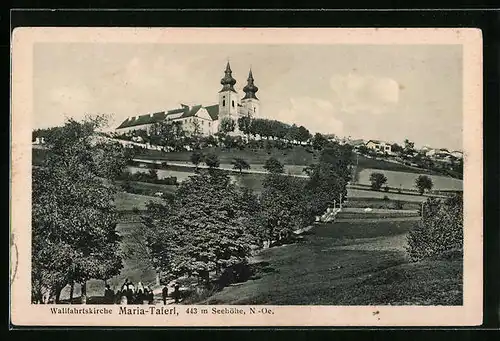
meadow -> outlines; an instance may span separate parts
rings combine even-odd
[[[381,221],[377,223],[369,222],[341,223],[318,225],[306,235],[302,241],[298,243],[264,250],[253,260],[253,266],[257,272],[254,279],[225,288],[221,291],[203,300],[200,304],[263,304],[286,305],[462,305],[462,259],[439,259],[413,263],[409,262],[404,251],[406,240],[406,233],[415,222],[411,221]]]
[[[420,173],[401,171],[384,170],[369,168],[361,170],[359,173],[358,183],[364,185],[370,185],[370,175],[375,172],[381,173],[385,175],[387,179],[386,185],[394,188],[411,189],[415,190],[415,181],[419,175],[425,175],[430,177],[433,183],[433,190],[463,190],[463,180],[442,176],[425,174],[424,172]]]

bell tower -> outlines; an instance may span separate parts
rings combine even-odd
[[[225,76],[221,80],[222,89],[219,92],[219,120],[226,117],[230,117],[236,122],[238,118],[238,109],[239,99],[237,91],[233,88],[237,81],[232,77],[232,71],[230,67],[229,61],[228,61],[225,72]]]
[[[252,117],[259,117],[260,106],[260,102],[256,95],[257,90],[258,92],[258,87],[254,85],[254,80],[251,68],[247,80],[247,85],[243,89],[245,95],[241,101],[242,107],[244,108],[243,113]]]

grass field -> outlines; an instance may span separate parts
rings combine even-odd
[[[462,180],[449,177],[434,175],[429,175],[422,172],[421,173],[402,171],[382,170],[378,169],[368,168],[359,172],[358,183],[364,185],[370,185],[371,183],[369,179],[371,174],[375,172],[382,173],[386,176],[388,182],[384,185],[395,188],[410,189],[416,190],[415,181],[419,175],[426,175],[430,177],[433,183],[433,190],[463,190],[463,182]]]
[[[426,170],[408,166],[407,165],[385,161],[367,157],[363,155],[359,155],[358,161],[358,171],[363,171],[361,170],[369,168],[375,169],[392,171],[412,173],[426,173]],[[438,173],[432,172],[428,174],[436,174]]]
[[[420,203],[416,202],[407,201],[399,200],[386,200],[379,198],[362,198],[352,197],[354,198],[349,198],[348,202],[343,205],[347,207],[360,208],[377,208],[394,209],[417,210],[421,208]]]
[[[414,222],[381,222],[376,223],[339,223],[314,227],[301,243],[268,249],[261,252],[254,262],[264,270],[259,273],[259,278],[234,286],[229,286],[200,303],[207,304],[229,304],[324,305],[403,305],[407,304],[428,305],[462,304],[461,260],[437,260],[418,263],[409,263],[404,252],[405,234]]]
[[[123,192],[118,192],[115,197],[115,204],[118,211],[131,211],[134,207],[140,210],[144,210],[146,208],[146,204],[150,201],[161,202],[162,200],[161,198],[149,196],[135,194]]]
[[[244,150],[234,149],[226,150],[219,148],[208,148],[203,150],[204,154],[213,153],[219,157],[221,163],[230,164],[234,158],[242,158],[251,164],[264,164],[268,158],[273,157],[277,159],[282,163],[290,165],[307,165],[316,162],[318,153],[309,148],[301,146],[295,146],[290,149],[282,149],[272,148],[268,150],[262,149],[242,149]],[[173,161],[181,161],[190,162],[190,159],[192,152],[187,151],[183,152],[171,152],[147,151],[143,154],[137,156],[153,159],[163,159]]]

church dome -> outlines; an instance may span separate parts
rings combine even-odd
[[[236,92],[234,88],[235,83],[236,85],[236,80],[232,77],[232,73],[229,62],[228,61],[225,72],[225,76],[221,79],[221,85],[223,85],[221,92],[230,90],[234,92]]]
[[[254,85],[254,81],[251,69],[249,72],[248,80],[247,78],[247,84],[243,89],[244,93],[245,91],[245,96],[241,99],[248,99],[252,98],[254,99],[258,99],[256,96],[256,92],[258,91],[258,87]]]

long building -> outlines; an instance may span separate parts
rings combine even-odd
[[[220,121],[226,118],[230,118],[236,122],[241,116],[260,117],[260,101],[256,96],[259,87],[255,86],[252,70],[250,69],[246,84],[243,90],[245,94],[240,100],[238,92],[233,88],[237,81],[233,78],[231,68],[228,61],[223,77],[220,82],[222,87],[218,94],[218,104],[214,104],[206,106],[200,105],[189,106],[182,103],[179,108],[174,108],[164,111],[136,116],[129,117],[120,124],[116,129],[116,133],[126,133],[138,130],[144,130],[149,132],[154,123],[164,121],[179,122],[185,131],[192,133],[196,131],[200,134],[206,136],[216,133],[218,130]]]

